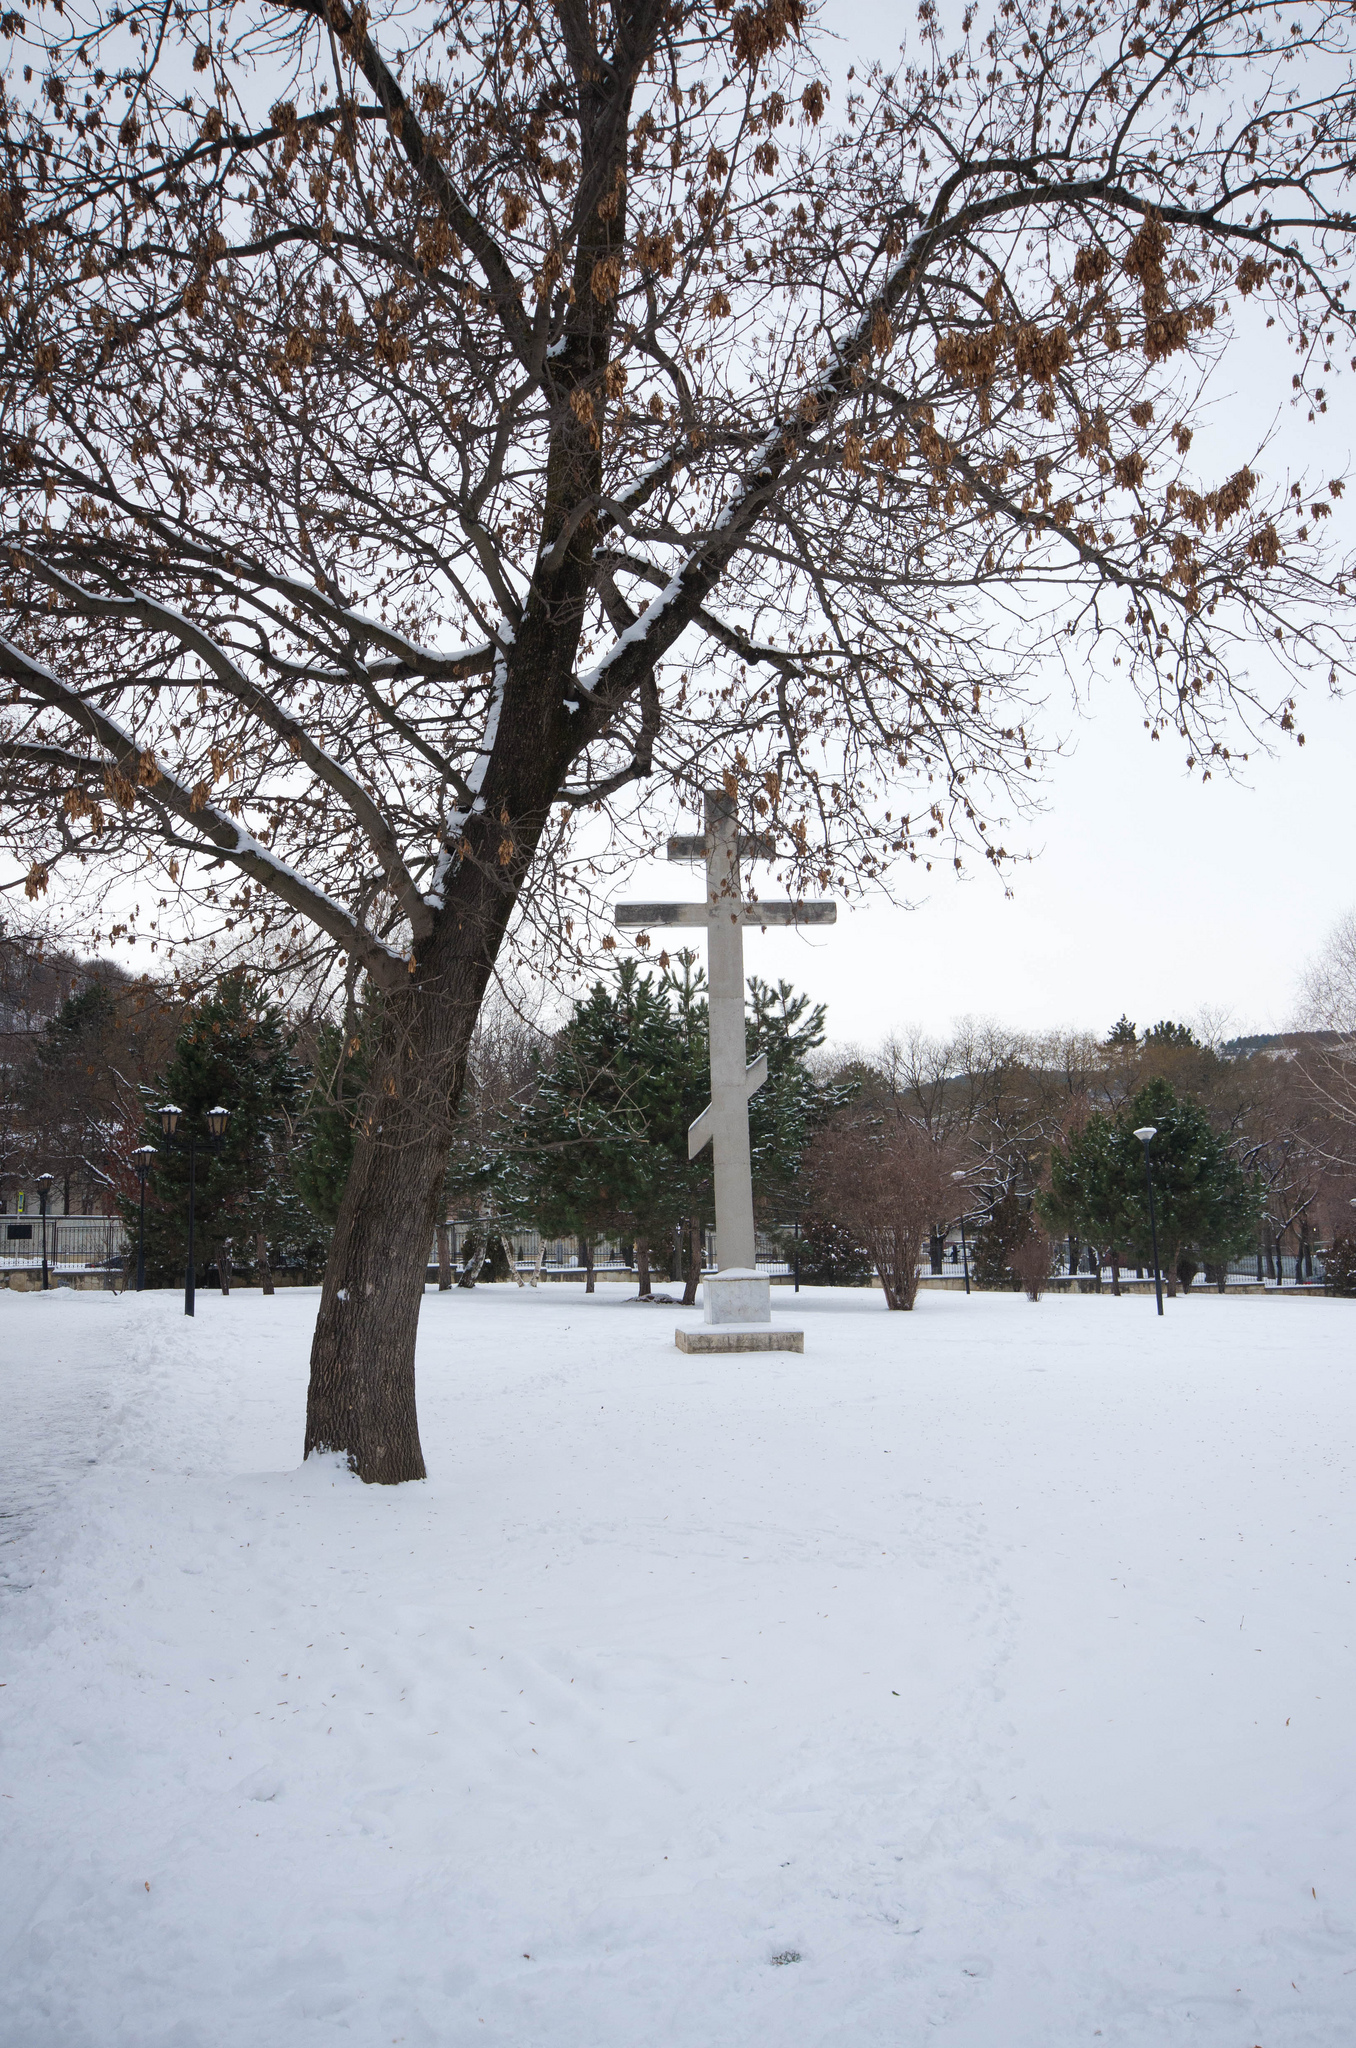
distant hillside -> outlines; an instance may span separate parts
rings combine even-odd
[[[1221,1044],[1220,1051],[1224,1057],[1239,1058],[1258,1053],[1286,1054],[1298,1051],[1306,1047],[1333,1046],[1343,1042],[1343,1034],[1333,1031],[1301,1031],[1286,1033],[1257,1034],[1234,1038]]]

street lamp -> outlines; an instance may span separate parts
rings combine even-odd
[[[40,1199],[42,1252],[41,1273],[41,1291],[49,1291],[48,1245],[47,1224],[49,1194],[55,1176],[48,1172],[37,1176]]]
[[[187,1135],[189,1171],[188,1242],[184,1313],[191,1318],[195,1315],[195,1209],[197,1133],[190,1125]],[[219,1104],[206,1113],[210,1147],[214,1154],[218,1152],[229,1120],[229,1111]],[[159,1111],[160,1128],[168,1141],[175,1142],[183,1112],[177,1105],[165,1104]]]
[[[145,1289],[145,1249],[144,1245],[146,1181],[151,1160],[155,1157],[155,1148],[149,1144],[135,1149],[133,1156],[137,1165],[140,1192],[139,1203],[139,1231],[135,1289],[139,1292]]]
[[[1143,1146],[1150,1219],[1158,1316],[1163,1316],[1162,1283],[1156,1233],[1156,1222],[1149,1154],[1149,1143],[1156,1135],[1157,1127],[1145,1126],[1135,1130],[1134,1134]]]
[[[970,1284],[968,1270],[968,1249],[965,1230],[966,1216],[963,1210],[960,1219],[962,1242],[964,1289],[967,1298],[970,1293]],[[958,1184],[964,1182],[966,1178],[965,1170],[956,1170],[951,1175],[952,1182]]]

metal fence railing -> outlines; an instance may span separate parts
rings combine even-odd
[[[1271,1252],[1228,1261],[1226,1286],[1310,1286],[1321,1290],[1326,1277],[1322,1253],[1312,1252],[1299,1259],[1293,1254]],[[1148,1266],[1139,1268],[1121,1263],[1121,1281],[1140,1279],[1152,1281],[1152,1269]],[[1080,1259],[1075,1279],[1095,1279],[1098,1271],[1090,1259]],[[1199,1264],[1192,1283],[1194,1289],[1202,1289],[1215,1283],[1206,1279],[1204,1267]],[[1055,1277],[1068,1277],[1068,1258],[1060,1258],[1054,1268]],[[1107,1265],[1100,1270],[1103,1283],[1109,1285],[1113,1270]]]
[[[70,1273],[119,1271],[127,1259],[128,1237],[120,1218],[82,1215],[48,1216],[45,1223],[48,1269]],[[40,1270],[43,1256],[43,1218],[30,1213],[22,1216],[0,1215],[0,1271]]]
[[[48,1270],[69,1274],[122,1273],[135,1255],[126,1229],[118,1217],[49,1215],[46,1221]],[[539,1231],[492,1226],[507,1248],[515,1277],[582,1277],[587,1267],[576,1238],[543,1238]],[[1316,1251],[1297,1261],[1295,1254],[1270,1252],[1229,1262],[1228,1286],[1311,1287],[1321,1291],[1325,1280],[1323,1256]],[[19,1216],[0,1214],[0,1272],[38,1272],[42,1261],[42,1218],[30,1213]],[[598,1277],[628,1277],[635,1272],[634,1247],[617,1238],[594,1239],[592,1264]],[[757,1266],[774,1278],[791,1276],[794,1266],[783,1254],[784,1240],[758,1233]],[[470,1236],[482,1237],[486,1225],[459,1220],[448,1224],[452,1263],[460,1271]],[[1067,1254],[1062,1251],[1053,1270],[1055,1279],[1097,1282],[1094,1255],[1082,1254],[1076,1275],[1069,1276]],[[653,1276],[660,1280],[669,1272],[672,1246],[667,1241],[650,1244],[650,1263]],[[946,1243],[941,1276],[958,1281],[963,1277],[959,1246]],[[703,1270],[715,1270],[715,1234],[708,1230],[704,1244]],[[932,1276],[931,1262],[925,1251],[918,1268],[923,1279]],[[1137,1268],[1122,1263],[1121,1279],[1129,1282],[1137,1277]],[[427,1259],[430,1272],[438,1268],[436,1239]],[[1099,1275],[1104,1286],[1111,1284],[1111,1268],[1106,1264]],[[1207,1285],[1203,1269],[1193,1283],[1197,1290]],[[1153,1278],[1147,1266],[1139,1277]]]
[[[538,1231],[491,1224],[487,1227],[502,1240],[515,1272],[528,1276],[539,1272],[546,1275],[582,1274],[587,1270],[578,1239],[571,1237],[543,1238]],[[635,1272],[634,1245],[626,1246],[621,1239],[603,1238],[593,1240],[593,1267],[596,1275],[628,1275]],[[774,1239],[759,1232],[757,1240],[757,1267],[773,1277],[789,1275],[793,1269]],[[452,1264],[460,1269],[468,1240],[483,1237],[487,1224],[456,1220],[448,1224]],[[651,1273],[661,1275],[670,1265],[671,1245],[665,1240],[650,1245]],[[716,1265],[714,1230],[704,1234],[703,1270],[714,1270]],[[427,1261],[431,1270],[437,1266],[438,1253],[436,1238]]]

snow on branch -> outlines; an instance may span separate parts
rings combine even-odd
[[[269,851],[253,834],[166,772],[124,726],[13,643],[0,636],[0,672],[32,693],[41,703],[64,714],[105,750],[123,796],[161,804],[211,845],[195,842],[195,850],[214,850],[337,941],[384,987],[399,986],[407,968],[404,955],[358,924],[342,906]],[[86,769],[101,764],[84,762]],[[0,749],[11,751],[2,740]]]

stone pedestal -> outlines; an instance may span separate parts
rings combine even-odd
[[[704,1321],[710,1325],[769,1325],[771,1320],[770,1301],[770,1282],[767,1275],[750,1268],[731,1267],[703,1278]]]
[[[695,1329],[677,1329],[674,1342],[684,1352],[720,1353],[781,1351],[804,1352],[804,1331],[772,1326],[769,1277],[753,1268],[730,1267],[703,1279],[704,1323]]]
[[[686,1353],[739,1353],[780,1351],[800,1353],[804,1352],[804,1332],[799,1329],[789,1329],[763,1324],[745,1323],[723,1326],[702,1324],[690,1329],[679,1328],[674,1335],[677,1348]]]

